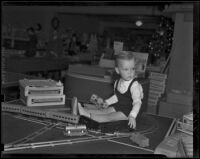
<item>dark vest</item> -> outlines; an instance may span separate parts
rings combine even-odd
[[[130,89],[133,83],[133,82],[137,81],[137,79],[133,79],[129,85],[127,91],[124,93],[120,93],[117,88],[118,88],[119,80],[119,78],[116,83],[116,88],[115,86],[114,92],[116,95],[118,99],[118,102],[112,105],[115,109],[116,111],[120,111],[123,112],[128,118],[128,116],[130,113],[132,109],[133,105],[132,106],[133,101]]]

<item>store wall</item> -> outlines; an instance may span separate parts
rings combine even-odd
[[[17,27],[25,27],[33,25],[35,23],[39,23],[37,22],[43,23],[44,17],[44,11],[43,9],[39,7],[29,6],[24,7],[22,6],[6,6],[8,7],[3,7],[2,17],[3,19],[3,23],[9,23]]]
[[[172,90],[176,90],[181,92],[183,93],[187,93],[192,94],[193,90],[193,23],[192,14],[191,12],[189,13],[176,13],[175,18],[174,38],[173,43],[172,50],[171,55],[172,53],[170,64],[170,66],[168,78],[168,83],[167,88],[168,86],[168,91]]]
[[[76,33],[76,31],[79,32],[96,33],[98,33],[99,27],[99,22],[98,20],[94,18],[90,18],[86,16],[82,15],[65,14],[61,14],[59,15],[60,23],[60,29],[63,30],[70,28],[74,30]]]
[[[34,24],[39,23],[41,24],[43,28],[41,36],[45,39],[49,39],[51,35],[53,30],[51,25],[51,21],[54,16],[56,16],[59,18],[60,22],[59,30],[61,31],[66,29],[69,28],[74,28],[72,29],[79,32],[98,33],[99,27],[99,22],[97,19],[93,18],[89,18],[83,15],[63,14],[58,14],[58,8],[49,7],[45,6],[4,6],[3,8],[2,15],[3,25],[9,24],[15,28],[20,29],[24,29],[24,30],[29,27],[34,26]]]
[[[45,39],[49,38],[48,37],[47,29],[47,25],[50,25],[50,22],[46,20],[47,14],[49,14],[48,18],[49,17],[52,17],[50,12],[47,12],[46,8],[45,7],[31,6],[3,6],[2,9],[2,23],[4,26],[11,25],[13,28],[23,30],[25,31],[28,27],[33,27],[35,24],[40,23],[42,27],[41,37],[42,37]],[[27,32],[23,32],[25,33]]]

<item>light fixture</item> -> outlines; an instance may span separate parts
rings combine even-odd
[[[140,17],[138,17],[138,19],[135,24],[136,24],[136,26],[140,27],[141,25],[142,27],[143,23]]]

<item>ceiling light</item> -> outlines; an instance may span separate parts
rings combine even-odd
[[[137,20],[135,24],[136,24],[136,26],[140,27],[141,25],[142,27],[143,23],[141,20]]]

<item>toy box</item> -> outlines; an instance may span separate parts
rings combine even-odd
[[[65,95],[63,95],[63,85],[60,81],[58,82],[55,81],[50,79],[46,80],[40,80],[36,79],[32,80],[24,79],[23,80],[19,80],[20,94],[20,99],[25,105],[30,106],[37,106],[56,105],[61,105],[65,104]]]
[[[57,105],[64,105],[65,103],[65,95],[42,95],[44,96],[38,95],[34,95],[24,96],[20,95],[20,99],[25,105],[30,106],[42,106]]]
[[[99,131],[99,130],[103,133],[112,133],[125,130],[130,129],[128,126],[128,120],[123,120],[108,122],[100,122],[102,123],[93,120],[89,118],[82,116],[80,116],[79,120],[79,124],[81,124],[86,125],[87,129]]]
[[[35,80],[22,79],[24,80],[19,80],[20,91],[21,95],[25,96],[32,95],[62,95],[63,93],[63,85],[60,81],[58,82],[55,81],[50,79],[46,80],[41,80],[33,79]]]

